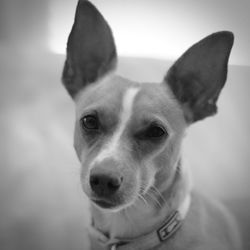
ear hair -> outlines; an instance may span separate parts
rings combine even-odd
[[[226,31],[222,31],[210,35],[197,43],[187,50],[174,64],[169,70],[164,80],[169,85],[178,101],[179,101],[183,109],[185,117],[188,123],[194,122],[216,113],[217,109],[216,102],[219,96],[221,90],[226,82],[228,61],[234,38],[233,33]]]
[[[74,24],[68,39],[67,48],[67,58],[63,69],[62,82],[73,99],[78,92],[89,84],[93,83],[115,67],[117,58],[115,45],[111,29],[108,24],[98,10],[87,0],[79,0],[76,11]]]

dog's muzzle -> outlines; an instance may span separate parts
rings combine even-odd
[[[120,203],[119,199],[121,195],[119,195],[123,182],[123,176],[115,169],[111,169],[109,166],[109,168],[102,165],[101,167],[99,166],[95,166],[92,170],[91,168],[89,179],[89,185],[91,189],[92,195],[91,199],[94,202],[98,205],[103,208],[111,208],[116,206]]]

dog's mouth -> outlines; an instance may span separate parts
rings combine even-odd
[[[137,189],[138,189],[136,179],[131,177],[132,178],[124,178],[122,185],[117,186],[111,182],[111,178],[105,176],[101,176],[103,179],[95,180],[94,178],[88,181],[83,181],[82,184],[83,190],[88,197],[91,202],[95,207],[115,211],[119,211],[131,205],[131,203],[135,201],[136,197]]]
[[[112,209],[117,207],[118,205],[112,202],[102,199],[92,199],[90,200],[98,206],[105,209]]]

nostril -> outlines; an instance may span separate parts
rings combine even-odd
[[[121,179],[117,178],[113,178],[115,179],[110,179],[107,184],[108,188],[112,190],[116,190],[120,187],[121,183]]]
[[[91,187],[94,186],[100,185],[99,184],[100,182],[98,176],[90,176],[90,183]]]
[[[113,177],[101,174],[90,175],[90,184],[91,188],[97,195],[102,196],[106,196],[114,194],[119,188],[121,185],[123,179],[118,177]]]

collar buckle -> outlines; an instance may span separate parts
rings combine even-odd
[[[176,210],[173,214],[165,224],[157,230],[157,233],[160,241],[164,241],[170,237],[180,226],[182,223],[180,222],[182,222],[180,213],[177,211]]]

